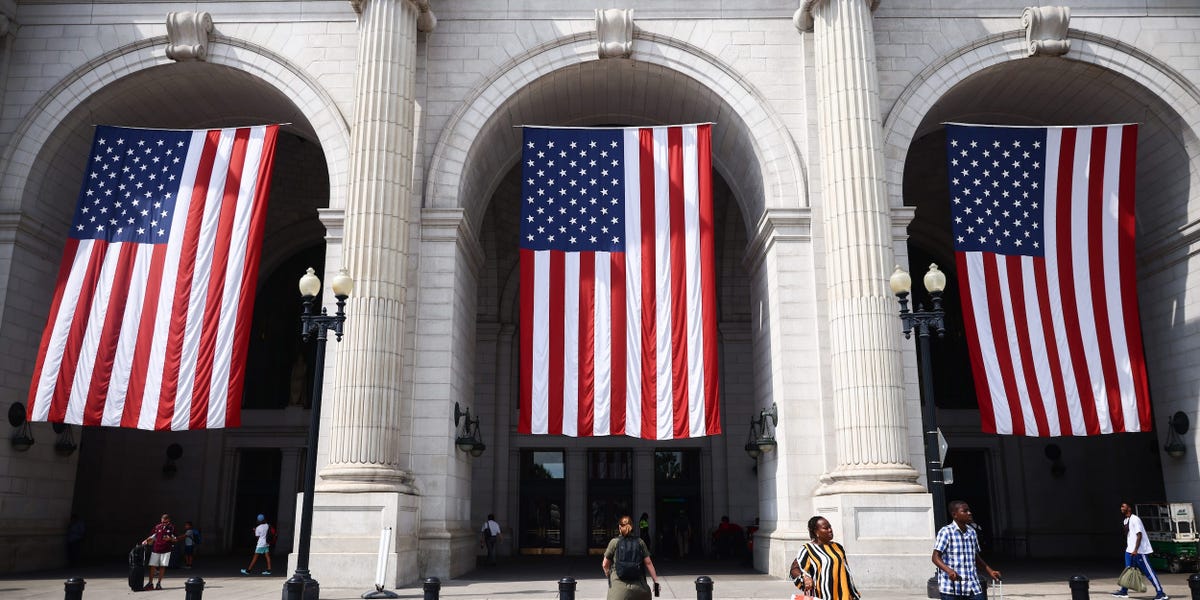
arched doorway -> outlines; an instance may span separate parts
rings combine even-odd
[[[904,205],[916,207],[907,247],[910,266],[921,269],[930,262],[953,265],[943,122],[960,122],[1018,125],[1057,125],[1139,122],[1137,190],[1138,281],[1111,284],[1138,286],[1156,430],[1175,409],[1171,391],[1183,382],[1167,365],[1189,332],[1167,323],[1187,284],[1186,256],[1177,251],[1180,232],[1194,219],[1193,158],[1189,153],[1192,135],[1173,106],[1141,82],[1099,65],[1070,59],[1037,58],[999,62],[982,70],[954,74],[959,80],[927,107],[907,151],[902,182]],[[968,500],[993,551],[1023,557],[1084,556],[1104,553],[1104,541],[1120,530],[1116,510],[1123,498],[1170,499],[1186,491],[1164,483],[1170,460],[1161,451],[1160,433],[1121,434],[1088,438],[1026,438],[981,435],[954,270],[946,269],[950,279],[947,289],[947,337],[934,345],[933,365],[938,422],[951,444],[945,465],[954,468],[954,484],[947,488],[947,498]]]
[[[259,304],[289,300],[279,313],[293,335],[299,312],[294,283],[302,272],[293,263],[323,259],[324,230],[316,210],[330,205],[331,189],[326,156],[315,130],[289,96],[262,78],[230,66],[195,62],[163,64],[105,76],[103,83],[67,110],[42,112],[36,117],[54,125],[25,172],[8,176],[22,181],[21,211],[46,231],[26,237],[15,245],[14,258],[29,266],[34,294],[7,297],[9,304],[26,316],[17,327],[29,329],[35,339],[45,319],[45,303],[30,299],[48,297],[53,289],[65,231],[75,204],[94,124],[101,123],[140,127],[205,128],[264,123],[286,123],[279,137],[260,271]],[[76,459],[55,466],[67,492],[51,501],[63,507],[63,515],[76,511],[88,525],[83,556],[106,554],[166,511],[180,524],[189,519],[204,530],[206,545],[214,551],[230,548],[238,538],[230,531],[240,490],[236,462],[242,448],[274,448],[279,458],[255,484],[257,496],[273,499],[266,511],[290,524],[308,420],[302,408],[288,411],[254,397],[243,414],[243,427],[236,430],[153,432],[92,428],[83,430]],[[251,369],[246,394],[259,394],[264,387],[257,378],[273,379],[278,368]],[[263,290],[263,283],[284,267],[295,272],[281,276],[289,285],[282,290]],[[174,459],[167,456],[165,450],[176,445],[182,450]],[[27,378],[31,365],[15,366]],[[255,322],[257,334],[272,329]],[[84,72],[68,82],[89,79]],[[172,469],[163,468],[169,458]]]

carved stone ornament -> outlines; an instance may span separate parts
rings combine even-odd
[[[210,14],[206,12],[172,12],[167,15],[168,44],[166,51],[167,56],[176,61],[202,61],[206,59],[209,36],[213,30],[213,23]]]
[[[600,59],[613,58],[629,58],[632,53],[633,29],[633,9],[595,9],[598,44],[598,54]]]
[[[1021,17],[1021,23],[1026,32],[1027,48],[1027,56],[1060,56],[1066,54],[1070,47],[1070,42],[1067,38],[1070,18],[1070,7],[1042,6],[1025,8]]]

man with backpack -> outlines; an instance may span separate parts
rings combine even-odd
[[[620,517],[618,529],[619,535],[610,541],[605,551],[601,567],[609,581],[607,600],[649,600],[651,596],[651,588],[646,584],[647,571],[653,580],[653,596],[659,596],[659,586],[657,574],[650,557],[649,549],[641,538],[635,535],[632,518],[628,514]]]

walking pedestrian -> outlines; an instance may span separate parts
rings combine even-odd
[[[1120,511],[1124,518],[1123,525],[1126,536],[1124,563],[1126,567],[1132,566],[1140,570],[1156,590],[1155,600],[1168,600],[1169,596],[1164,591],[1158,578],[1148,562],[1147,557],[1153,550],[1142,520],[1133,512],[1132,505],[1127,502],[1123,502],[1120,507]],[[1110,595],[1117,598],[1128,598],[1128,588],[1122,587]]]
[[[256,538],[256,547],[251,560],[247,568],[241,570],[242,575],[250,575],[259,557],[264,556],[266,564],[266,569],[262,571],[262,575],[271,575],[271,563],[270,548],[272,540],[269,539],[272,529],[266,520],[265,515],[257,514],[257,524],[253,531]]]
[[[938,581],[941,600],[985,600],[985,594],[977,572],[982,569],[994,580],[1001,580],[1001,574],[990,567],[982,558],[981,549],[975,528],[971,526],[973,517],[968,504],[962,501],[953,501],[949,505],[952,521],[938,531],[932,556],[932,561],[938,568]]]
[[[481,530],[481,536],[480,547],[482,548],[486,545],[489,565],[496,565],[496,547],[501,539],[501,528],[495,519],[493,514],[489,514]]]
[[[659,585],[658,576],[650,556],[649,550],[644,541],[635,535],[632,518],[628,515],[623,515],[618,522],[618,536],[611,539],[604,553],[602,568],[609,582],[606,600],[650,600],[652,592],[645,579],[647,572],[653,580],[654,590],[653,595],[658,596]]]

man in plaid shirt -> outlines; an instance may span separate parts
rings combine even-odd
[[[986,564],[981,555],[981,550],[975,529],[971,525],[973,519],[969,506],[964,501],[954,501],[949,504],[952,522],[938,531],[932,556],[932,562],[939,568],[938,577],[939,589],[941,600],[983,600],[985,596],[978,575],[980,569],[984,570],[991,579],[1000,580],[1001,574]]]

